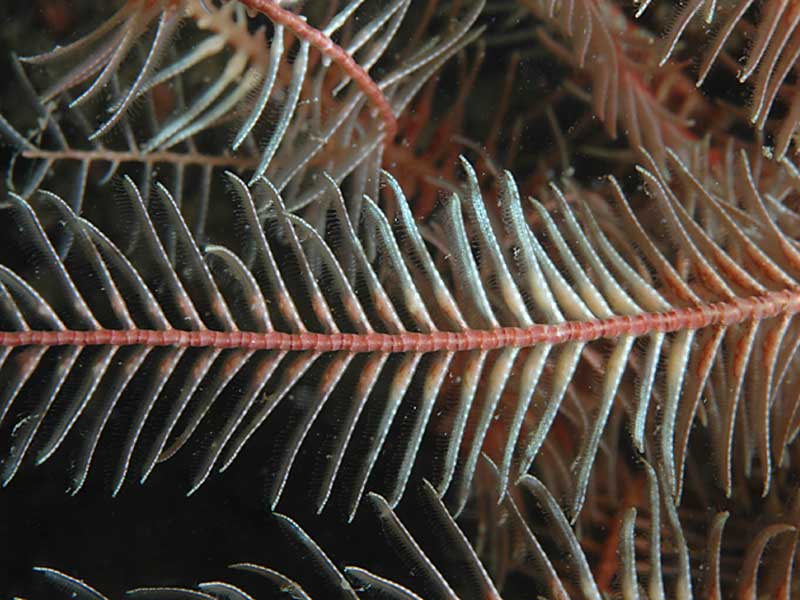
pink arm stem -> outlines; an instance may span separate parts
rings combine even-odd
[[[310,25],[298,15],[280,6],[273,0],[238,0],[244,5],[265,15],[272,21],[285,27],[290,30],[299,38],[306,41],[341,67],[362,90],[379,112],[384,123],[385,133],[385,143],[392,143],[397,132],[397,121],[391,106],[381,90],[368,73],[341,47],[319,30]]]
[[[417,352],[487,350],[509,347],[528,347],[543,343],[555,344],[576,341],[587,342],[603,338],[614,338],[624,335],[639,336],[655,332],[670,332],[763,319],[800,312],[800,289],[788,289],[731,301],[676,309],[665,312],[613,317],[588,321],[539,324],[524,328],[508,327],[491,330],[471,330],[456,332],[435,331],[430,333],[405,332],[396,334],[374,333],[359,334],[345,333],[330,334],[269,332],[160,330],[131,329],[127,330],[77,330],[0,332],[0,348],[33,345],[46,346],[129,345],[234,348],[256,350],[377,352]]]

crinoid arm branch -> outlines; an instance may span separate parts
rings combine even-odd
[[[545,448],[562,407],[578,392],[580,406],[593,410],[576,461],[571,516],[580,514],[607,424],[622,410],[631,415],[632,444],[640,451],[655,439],[670,496],[679,496],[690,432],[707,397],[708,434],[719,449],[714,468],[726,494],[734,477],[748,476],[726,449],[744,443],[768,492],[775,463],[800,429],[795,388],[800,342],[800,257],[790,237],[770,216],[745,155],[739,158],[748,189],[740,195],[763,214],[764,229],[743,228],[736,208],[696,182],[692,169],[668,152],[667,159],[676,176],[668,180],[652,163],[639,170],[646,192],[662,219],[639,221],[618,184],[610,179],[613,205],[635,234],[636,247],[616,248],[604,220],[587,205],[574,211],[583,194],[576,185],[550,188],[554,210],[531,198],[524,202],[510,174],[502,175],[497,203],[485,202],[475,170],[464,160],[464,185],[444,201],[436,244],[427,244],[398,183],[387,172],[378,202],[365,195],[359,220],[350,217],[342,190],[328,177],[324,188],[325,220],[315,225],[288,210],[278,190],[265,178],[251,188],[231,173],[232,216],[242,229],[223,246],[194,237],[169,190],[160,185],[148,201],[129,178],[124,179],[130,222],[101,229],[51,193],[27,199],[11,194],[5,212],[9,248],[28,247],[37,272],[0,265],[0,350],[8,383],[0,392],[0,426],[4,415],[31,415],[16,431],[3,481],[10,480],[25,457],[44,444],[38,463],[54,453],[83,412],[91,425],[72,487],[81,488],[114,406],[132,402],[140,406],[118,460],[114,491],[121,489],[131,465],[141,464],[142,478],[210,427],[214,436],[190,485],[193,492],[218,468],[227,469],[274,411],[290,410],[285,400],[302,387],[311,391],[298,425],[289,426],[268,498],[276,507],[304,443],[329,415],[342,415],[341,428],[325,438],[327,462],[316,509],[325,507],[343,467],[357,471],[348,504],[354,515],[378,464],[390,470],[392,504],[399,502],[422,455],[423,440],[444,425],[447,445],[436,458],[438,492],[453,490],[454,506],[464,507],[482,451],[498,457],[501,485],[526,472]],[[91,420],[104,399],[90,391],[73,400],[61,377],[105,382],[96,389],[113,392],[100,419]],[[412,406],[414,417],[398,435],[399,460],[390,465],[381,460],[399,415]],[[49,395],[34,384],[44,377],[45,353],[60,365]],[[707,230],[680,201],[691,191],[705,219],[717,219]],[[375,404],[375,435],[359,438],[361,416]],[[754,414],[752,436],[736,426],[736,414]],[[461,398],[444,421],[436,407],[451,397]],[[600,374],[602,385],[585,386],[587,368]],[[363,440],[365,451],[351,460],[351,440]],[[57,252],[66,234],[72,240],[66,257]],[[497,426],[505,429],[500,447],[491,445]],[[17,410],[29,401],[42,402],[33,413]],[[525,216],[529,206],[540,219],[534,227]],[[148,382],[149,395],[142,401],[138,382]],[[686,259],[690,267],[678,272],[675,261]],[[155,436],[141,438],[149,422]],[[619,397],[637,389],[627,404]]]
[[[363,67],[356,62],[352,56],[323,32],[308,24],[303,18],[281,6],[274,0],[239,0],[242,4],[263,14],[276,24],[284,26],[295,34],[299,38],[309,43],[331,60],[342,68],[363,91],[381,115],[385,128],[385,142],[390,143],[394,138],[397,132],[397,124],[396,117],[389,102],[377,84]]]
[[[486,350],[574,342],[589,342],[602,339],[673,332],[719,325],[727,326],[781,316],[789,317],[800,312],[800,288],[770,292],[762,296],[735,299],[731,301],[677,309],[660,313],[645,313],[629,316],[616,316],[588,321],[572,321],[551,325],[539,324],[524,328],[504,327],[488,330],[469,330],[458,332],[436,331],[428,333],[404,332],[395,334],[374,332],[364,333],[304,333],[224,331],[199,330],[189,331],[176,329],[156,330],[139,329],[121,330],[102,329],[94,330],[28,331],[0,332],[0,347],[37,346],[84,346],[103,345],[122,346],[137,345],[152,346],[198,347],[229,349],[327,352],[342,351],[358,353],[377,352],[391,353]]]

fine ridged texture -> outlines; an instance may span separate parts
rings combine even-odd
[[[0,596],[31,599],[63,593],[76,598],[393,598],[790,599],[800,594],[798,561],[800,426],[800,173],[796,153],[798,10],[795,0],[665,2],[606,0],[70,0],[35,0],[7,5],[0,29],[0,226],[0,515]]]
[[[594,0],[522,0],[521,4],[548,24],[549,30],[563,38],[567,48],[562,50],[578,72],[585,74],[591,79],[591,100],[593,113],[603,122],[610,136],[615,139],[619,133],[624,133],[631,149],[644,148],[661,166],[665,165],[667,148],[680,149],[694,140],[691,116],[672,111],[662,99],[673,91],[680,90],[685,79],[678,75],[670,77],[673,81],[658,85],[658,78],[652,76],[647,64],[656,62],[652,52],[652,39],[643,31],[638,31],[619,17],[616,8]],[[542,35],[549,45],[557,46],[556,42]],[[691,106],[693,99],[687,99],[685,103]]]
[[[264,175],[280,190],[291,211],[304,207],[320,193],[319,176],[323,171],[338,182],[363,170],[355,179],[368,180],[356,194],[377,190],[377,174],[388,126],[364,117],[373,109],[363,88],[353,82],[350,74],[281,22],[272,23],[269,35],[262,21],[249,17],[239,2],[227,2],[220,8],[194,0],[159,2],[130,0],[106,22],[73,44],[21,60],[25,68],[17,66],[20,85],[35,108],[37,122],[32,132],[24,134],[0,116],[0,132],[18,148],[20,167],[11,171],[12,188],[26,198],[54,171],[68,173],[73,185],[62,192],[70,206],[80,211],[92,165],[99,162],[106,170],[101,181],[110,181],[117,173],[136,176],[141,190],[152,190],[154,169],[174,170],[173,195],[181,205],[184,193],[192,195],[203,225],[212,181],[225,169],[236,170],[251,183]],[[396,32],[409,18],[409,0],[366,3],[362,1],[344,5],[314,31],[328,40],[335,36],[365,76],[371,69],[381,74],[373,85],[383,94],[386,107],[399,116],[421,85],[461,47],[482,6],[480,1],[466,3],[447,31],[421,53],[415,48],[397,48]],[[63,70],[67,71],[42,91],[35,89],[42,71]],[[204,71],[217,68],[219,75],[210,84]],[[230,142],[219,147],[219,131]],[[136,76],[125,76],[132,67]]]
[[[366,197],[360,222],[352,221],[332,178],[325,196],[328,217],[316,227],[287,212],[275,187],[256,187],[259,206],[243,182],[231,174],[240,234],[237,246],[198,245],[168,191],[161,186],[148,207],[130,179],[126,184],[131,224],[111,239],[53,195],[41,194],[42,210],[37,212],[21,197],[11,196],[7,216],[41,266],[33,278],[2,267],[3,317],[19,334],[3,334],[5,385],[0,418],[9,418],[47,352],[57,358],[36,411],[18,413],[3,476],[7,484],[35,447],[39,464],[59,449],[78,420],[87,428],[71,486],[75,492],[84,484],[109,419],[129,388],[147,390],[130,416],[127,439],[116,456],[112,489],[116,495],[136,461],[142,481],[208,423],[212,440],[189,487],[195,491],[216,468],[226,469],[285,398],[310,385],[315,398],[298,416],[271,479],[270,506],[277,505],[302,445],[325,409],[341,411],[340,430],[328,438],[329,452],[316,502],[321,512],[333,492],[340,469],[363,429],[362,414],[367,406],[381,415],[347,495],[352,519],[401,408],[415,395],[417,415],[394,442],[404,449],[389,461],[391,505],[401,499],[427,432],[451,395],[459,399],[438,418],[448,427],[434,461],[438,493],[452,492],[457,512],[465,505],[482,449],[496,455],[503,490],[509,477],[524,474],[535,460],[571,387],[586,395],[581,401],[590,423],[574,463],[576,479],[570,510],[574,519],[580,513],[603,432],[611,412],[628,404],[632,445],[639,450],[655,435],[669,493],[680,497],[686,443],[699,409],[717,450],[717,476],[729,495],[734,475],[758,479],[768,493],[773,469],[800,426],[794,385],[800,293],[794,278],[800,264],[797,252],[773,221],[750,175],[742,201],[761,211],[769,227],[748,235],[734,207],[702,188],[686,165],[672,155],[675,183],[669,184],[654,167],[639,169],[644,186],[673,234],[671,246],[649,236],[615,181],[610,182],[610,205],[638,232],[630,256],[615,250],[588,208],[572,209],[563,193],[553,185],[560,222],[532,200],[542,224],[539,234],[528,228],[515,184],[508,174],[501,183],[502,213],[492,217],[480,194],[474,170],[464,161],[465,184],[443,207],[440,222],[445,267],[437,266],[394,179],[384,175],[390,193],[383,210]],[[716,238],[703,230],[671,189],[690,192],[705,216],[715,221]],[[582,373],[599,350],[604,374],[597,392],[583,391]],[[237,403],[215,413],[231,384],[239,388]],[[490,429],[504,432],[505,444],[496,450],[485,446]],[[63,229],[46,233],[42,217],[55,210]],[[391,380],[388,396],[375,396],[372,391],[380,376]],[[674,260],[685,252],[691,269],[678,273]],[[639,392],[619,402],[629,377]],[[24,332],[49,329],[64,332],[47,338]],[[129,337],[102,337],[107,330],[128,330]],[[63,239],[71,240],[64,259],[55,249]],[[645,259],[653,280],[632,265]],[[70,397],[65,380],[84,381]],[[746,449],[747,462],[735,460],[733,448]],[[748,256],[747,272],[731,257]],[[751,168],[744,153],[738,157],[745,174]],[[102,280],[101,294],[90,284]]]
[[[760,131],[766,128],[768,118],[777,115],[773,135],[772,151],[777,159],[785,157],[800,126],[800,96],[790,81],[797,76],[796,66],[800,51],[800,7],[797,3],[780,0],[745,0],[718,3],[714,0],[693,0],[675,9],[671,27],[664,35],[661,65],[665,64],[677,52],[681,39],[694,20],[712,25],[707,47],[700,61],[696,82],[698,86],[702,86],[715,66],[724,62],[723,57],[728,47],[732,55],[725,66],[736,68],[735,75],[739,83],[752,85],[752,96],[748,117],[753,127]],[[638,9],[637,16],[644,14],[652,2],[647,0]],[[746,17],[757,6],[757,16],[753,22]],[[773,110],[779,104],[783,104],[782,110]]]

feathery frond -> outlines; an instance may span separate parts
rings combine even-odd
[[[86,174],[93,163],[107,163],[113,173],[119,163],[139,163],[148,171],[156,164],[235,168],[252,182],[265,175],[280,190],[292,211],[307,204],[320,193],[320,178],[323,170],[339,183],[359,169],[367,171],[356,178],[373,180],[366,192],[376,195],[376,176],[386,132],[378,120],[363,117],[371,107],[362,82],[374,73],[373,91],[382,93],[386,109],[399,115],[422,84],[455,52],[471,39],[467,34],[482,8],[482,1],[466,3],[446,29],[422,48],[405,48],[395,37],[402,24],[408,27],[410,0],[390,0],[380,3],[355,1],[339,7],[337,2],[314,28],[295,15],[280,7],[269,29],[262,25],[256,31],[241,2],[227,2],[221,8],[196,0],[160,2],[130,0],[104,24],[70,45],[21,60],[34,70],[49,73],[63,63],[74,66],[43,91],[35,93],[25,74],[21,82],[32,94],[38,122],[27,135],[0,118],[0,129],[24,157],[34,160],[35,176],[15,188],[26,198],[56,164],[66,162],[79,165],[80,179],[72,206],[78,207],[85,191]],[[82,138],[72,143],[64,134],[61,120],[80,120]],[[340,69],[327,48],[335,48],[362,77],[360,83],[352,78],[353,69]],[[149,107],[143,123],[132,109],[139,104]],[[189,42],[172,44],[179,27],[182,35]],[[291,25],[304,27],[299,38],[292,35]],[[105,89],[110,100],[97,101]]]
[[[550,596],[556,598],[590,598],[619,597],[625,600],[644,598],[700,598],[708,600],[731,597],[790,597],[793,590],[792,562],[798,541],[799,497],[773,498],[762,504],[769,507],[756,519],[746,513],[747,503],[738,504],[739,513],[674,504],[667,491],[668,485],[663,471],[642,460],[640,468],[630,474],[625,496],[609,495],[597,506],[585,511],[576,527],[570,526],[554,495],[557,489],[530,475],[524,476],[518,484],[535,498],[537,507],[524,520],[512,503],[517,527],[521,523],[529,540],[529,547],[539,549],[534,556],[542,574],[548,572]],[[708,502],[709,481],[695,482],[693,491]],[[771,544],[770,558],[784,555],[786,560],[772,560],[760,566]]]
[[[355,478],[346,491],[352,516],[381,457],[391,483],[387,498],[393,506],[401,499],[428,432],[443,431],[433,463],[426,465],[442,495],[451,489],[456,508],[463,507],[490,430],[502,431],[503,446],[490,453],[499,462],[501,491],[514,471],[525,474],[537,456],[567,395],[579,393],[590,424],[576,459],[572,517],[580,513],[606,422],[631,378],[638,389],[627,403],[633,446],[643,453],[647,437],[656,436],[669,493],[679,496],[686,443],[699,410],[712,438],[721,486],[729,494],[734,475],[759,477],[766,494],[775,465],[785,460],[784,450],[800,429],[800,410],[794,389],[799,333],[795,317],[800,305],[797,249],[774,222],[742,156],[746,204],[763,216],[757,229],[726,199],[713,196],[674,154],[675,183],[667,182],[653,164],[640,169],[641,178],[672,235],[663,240],[636,218],[616,181],[609,182],[614,206],[631,230],[637,249],[615,250],[588,208],[576,214],[559,188],[552,187],[561,223],[532,200],[543,230],[533,233],[510,174],[501,181],[500,215],[492,215],[482,199],[473,169],[464,161],[465,187],[444,204],[438,239],[445,261],[437,266],[394,179],[384,176],[389,193],[384,210],[366,198],[360,222],[349,219],[343,196],[330,178],[326,194],[327,216],[316,227],[286,211],[277,190],[266,182],[253,195],[242,181],[231,175],[242,232],[233,245],[199,247],[165,187],[148,207],[130,179],[126,181],[131,217],[121,232],[108,236],[52,195],[42,194],[40,211],[18,196],[9,198],[9,222],[38,267],[32,274],[0,267],[5,332],[0,334],[5,385],[0,396],[0,422],[15,414],[9,454],[2,469],[6,484],[29,454],[42,463],[59,448],[80,419],[85,429],[72,489],[82,487],[111,415],[133,403],[126,440],[115,461],[114,494],[138,462],[141,480],[206,427],[210,440],[190,488],[195,491],[215,468],[226,469],[279,406],[291,416],[273,473],[269,502],[276,506],[303,445],[322,414],[335,415],[336,426],[316,455],[325,463],[316,502],[320,511],[327,504],[346,458],[356,453]],[[64,259],[57,254],[44,220],[48,210],[75,241]],[[603,354],[597,388],[580,374]],[[674,193],[687,188],[697,208],[687,208]],[[385,395],[372,393],[379,377],[389,383]],[[35,380],[35,407],[22,408]]]
[[[705,21],[704,27],[711,23],[715,33],[700,64],[696,85],[702,86],[712,69],[719,62],[726,46],[733,46],[732,52],[742,52],[742,56],[731,56],[738,69],[736,76],[740,83],[751,83],[752,95],[749,118],[753,126],[760,131],[764,129],[771,114],[778,114],[777,105],[782,104],[786,107],[785,115],[777,117],[778,124],[774,136],[774,154],[778,160],[785,156],[800,127],[800,95],[790,81],[796,76],[796,66],[800,52],[800,7],[796,3],[779,0],[765,0],[756,3],[752,0],[741,0],[735,3],[718,3],[713,0],[693,0],[677,8],[672,27],[665,36],[661,65],[665,64],[673,54],[691,22],[700,15]],[[754,6],[758,6],[758,18],[751,24],[746,16]],[[640,5],[637,15],[643,14],[651,3],[647,0]]]
[[[565,39],[568,48],[562,52],[577,70],[591,79],[592,111],[603,124],[612,138],[623,132],[634,150],[641,147],[653,156],[661,166],[665,165],[667,148],[673,148],[680,152],[687,142],[693,140],[691,116],[673,112],[660,97],[669,96],[670,90],[656,90],[657,83],[647,65],[653,62],[651,39],[646,31],[638,28],[615,6],[608,2],[595,0],[521,0],[520,3],[541,19],[559,36]],[[684,76],[676,74],[668,85],[679,90]],[[557,45],[545,36],[546,46]]]

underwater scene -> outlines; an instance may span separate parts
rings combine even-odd
[[[800,42],[800,1],[779,0],[6,0],[0,12],[0,580],[0,598],[101,600],[410,599],[800,599]]]

